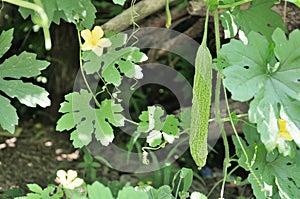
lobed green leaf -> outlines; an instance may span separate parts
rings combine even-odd
[[[81,147],[90,143],[92,139],[92,135],[94,134],[96,139],[101,142],[102,145],[106,146],[113,141],[114,137],[113,129],[111,125],[118,127],[124,125],[124,117],[120,113],[123,109],[120,104],[115,104],[113,100],[106,100],[102,101],[99,108],[92,107],[90,103],[93,98],[92,94],[85,90],[80,90],[80,93],[74,92],[69,94],[64,97],[66,101],[62,103],[59,112],[64,113],[64,115],[58,120],[56,128],[59,131],[75,129],[71,134],[71,140],[73,140],[73,145],[76,147]]]
[[[287,129],[289,129],[292,137],[298,146],[300,146],[300,129],[299,116],[295,111],[299,111],[300,103],[300,35],[300,31],[296,30],[291,33],[288,40],[286,37],[284,31],[278,28],[274,32],[272,36],[273,44],[269,43],[267,39],[258,33],[252,32],[248,35],[248,44],[244,44],[243,42],[233,39],[229,44],[223,45],[220,54],[230,65],[222,71],[225,76],[224,83],[225,87],[232,93],[232,99],[240,101],[247,101],[254,98],[250,103],[249,116],[250,122],[257,123],[258,127],[258,132],[261,133],[261,138],[268,151],[272,151],[277,145],[286,145],[287,140],[284,144],[278,136],[279,130],[277,119],[281,118],[287,121]],[[296,108],[294,112],[291,107]]]

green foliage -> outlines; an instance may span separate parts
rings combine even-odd
[[[96,178],[96,169],[102,166],[97,162],[94,162],[93,159],[93,157],[86,148],[83,148],[84,155],[83,159],[84,161],[78,164],[77,167],[83,169],[83,175],[86,180],[90,182],[95,180]]]
[[[291,199],[300,197],[300,154],[298,150],[294,158],[289,157],[285,157],[278,153],[277,149],[273,150],[272,152],[268,153],[263,144],[260,140],[259,134],[257,132],[256,128],[244,125],[243,130],[247,143],[243,140],[241,140],[243,148],[244,148],[248,157],[244,154],[242,149],[238,141],[237,137],[233,136],[233,141],[236,149],[236,153],[239,158],[238,164],[248,171],[248,165],[250,165],[252,169],[253,173],[249,173],[248,180],[251,184],[256,198],[265,198],[269,197],[276,198],[282,198]]]
[[[45,69],[49,64],[48,62],[44,61],[36,60],[36,55],[32,53],[23,52],[19,55],[15,55],[11,57],[6,59],[3,63],[0,64],[0,90],[8,96],[5,96],[0,95],[0,123],[3,129],[7,130],[13,134],[15,130],[15,127],[18,123],[18,117],[15,108],[10,104],[10,99],[6,97],[16,98],[23,104],[30,107],[36,107],[36,105],[40,105],[42,107],[46,107],[50,105],[50,101],[48,97],[49,93],[45,91],[45,89],[33,84],[28,82],[25,84],[21,78],[28,78],[37,76],[41,74],[41,70]],[[13,36],[13,29],[2,32],[0,38],[0,55],[2,56],[9,50]]]
[[[164,185],[162,186],[157,189],[150,189],[149,194],[149,198],[152,199],[158,199],[162,198],[167,199],[174,199],[174,195],[173,197],[171,188],[167,185]]]
[[[175,195],[175,199],[179,193],[180,198],[186,198],[189,196],[189,192],[188,191],[191,185],[192,185],[193,177],[193,170],[188,168],[183,167],[183,168],[176,173],[173,178],[172,185],[172,187],[175,187],[175,181],[178,177],[179,175],[179,178]],[[179,188],[182,187],[181,191],[179,191]],[[182,184],[182,180],[183,182],[183,187]]]
[[[252,31],[258,32],[265,36],[270,42],[273,31],[277,28],[280,28],[286,30],[285,25],[280,15],[270,8],[278,1],[276,0],[253,0],[250,7],[244,10],[237,7],[233,11],[229,11],[223,12],[221,16],[222,24],[225,30],[225,35],[228,37],[226,38],[235,36],[239,28],[247,35]]]
[[[126,0],[113,0],[113,3],[123,6],[125,4]]]
[[[300,111],[300,94],[299,80],[300,69],[299,67],[300,61],[299,57],[300,53],[300,31],[296,30],[291,33],[288,41],[282,30],[276,29],[272,37],[274,44],[270,44],[265,37],[252,31],[248,36],[248,44],[246,45],[242,42],[234,39],[228,44],[224,45],[220,53],[228,62],[231,65],[222,71],[225,76],[224,85],[231,91],[233,99],[240,101],[247,101],[254,97],[254,100],[250,103],[249,116],[250,122],[257,123],[258,127],[258,132],[261,133],[261,138],[268,151],[272,151],[276,146],[278,139],[279,128],[277,122],[278,117],[285,119],[288,123],[287,128],[297,145],[300,146],[300,128],[299,117],[294,113]]]
[[[102,145],[106,146],[113,141],[114,137],[113,129],[111,125],[118,127],[124,125],[124,117],[120,113],[123,109],[121,105],[117,104],[112,100],[107,100],[102,101],[99,108],[91,107],[90,102],[93,98],[93,94],[92,94],[87,91],[82,89],[79,93],[75,92],[69,94],[64,97],[66,101],[62,103],[59,112],[64,113],[64,115],[58,120],[56,128],[58,131],[69,130],[75,128],[71,134],[71,138],[75,147],[82,147],[90,143],[92,139],[92,134],[94,134],[97,140],[100,141]]]
[[[296,6],[300,7],[300,0],[285,0],[288,2],[294,3]]]
[[[44,189],[42,189],[39,185],[35,184],[29,184],[27,185],[29,189],[32,193],[28,193],[26,196],[20,197],[15,198],[18,199],[60,199],[63,195],[63,191],[59,188],[53,185],[49,185]]]
[[[191,109],[186,109],[181,112],[180,113],[179,117],[180,121],[180,126],[185,130],[186,130],[190,129],[191,119]]]
[[[147,137],[147,142],[151,147],[155,147],[161,144],[162,144],[162,139],[163,137],[165,141],[169,143],[173,143],[175,139],[176,138],[177,138],[179,134],[179,122],[177,118],[176,119],[174,115],[167,115],[164,121],[163,122],[162,118],[164,115],[164,111],[161,107],[155,106],[149,106],[147,111],[143,111],[139,118],[141,121],[138,125],[137,131],[139,132],[150,133]]]
[[[8,190],[3,193],[0,197],[0,199],[10,199],[18,197],[24,195],[24,190],[20,188],[12,188]]]
[[[134,187],[129,186],[128,187],[124,187],[123,189],[119,191],[117,199],[127,199],[128,197],[129,196],[133,198],[142,199],[148,199],[148,195],[145,191],[133,188]]]
[[[84,64],[84,68],[87,74],[91,74],[99,72],[105,81],[114,85],[115,86],[119,86],[121,83],[122,77],[120,73],[124,74],[125,77],[132,78],[141,79],[143,76],[141,67],[134,63],[142,62],[147,60],[147,56],[143,53],[139,49],[135,47],[125,46],[127,39],[127,35],[123,33],[118,34],[113,36],[109,38],[112,44],[111,46],[107,48],[107,52],[101,56],[97,56],[94,52],[88,52],[83,54],[83,59],[86,63]]]
[[[63,19],[68,22],[76,24],[75,23],[79,22],[83,27],[87,28],[91,28],[94,23],[96,10],[94,6],[91,2],[90,0],[76,0],[78,1],[70,0],[51,0],[53,1],[45,0],[41,0],[39,1],[38,1],[41,7],[43,7],[48,17],[48,26],[50,27],[51,22],[53,22],[57,24],[59,24],[61,19]],[[34,22],[37,17],[38,17],[36,13],[32,10],[25,8],[20,7],[19,11],[24,19],[25,19],[29,16],[31,16],[31,18]],[[30,3],[30,0],[26,0],[24,1],[29,1]]]
[[[90,199],[95,199],[99,197],[100,195],[101,197],[102,198],[109,199],[113,199],[112,193],[111,192],[109,188],[104,186],[104,185],[96,181],[91,185],[88,185],[87,187],[88,195]]]
[[[236,17],[237,21],[236,21],[240,26],[243,31],[248,35],[251,31],[259,32],[263,35],[269,40],[271,40],[271,37],[273,32],[277,27],[285,30],[285,26],[283,21],[280,15],[271,9],[271,8],[277,0],[254,0],[249,8],[245,10],[241,10],[237,13]]]

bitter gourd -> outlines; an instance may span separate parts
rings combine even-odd
[[[190,150],[191,154],[199,170],[205,165],[208,153],[207,146],[208,123],[210,114],[211,97],[212,83],[212,57],[209,50],[206,45],[207,36],[208,16],[208,11],[207,11],[205,24],[205,28],[203,37],[202,42],[198,49],[195,62],[195,71],[193,87],[193,94],[191,114],[190,139],[189,138]]]

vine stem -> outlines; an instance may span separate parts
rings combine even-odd
[[[230,121],[230,118],[228,117],[224,117],[226,118],[220,118],[221,122],[226,122]],[[238,118],[246,117],[249,115],[246,113],[245,114],[241,114],[235,116]],[[216,117],[214,118],[209,119],[209,123],[210,122],[216,121],[217,123],[217,118]],[[218,80],[217,78],[217,82],[218,84]],[[220,79],[221,81],[221,78]],[[216,85],[217,87],[217,84]]]
[[[95,103],[100,109],[100,104],[97,99],[93,92],[92,91],[86,78],[83,67],[82,58],[81,52],[82,44],[81,39],[80,32],[77,26],[76,25],[78,39],[79,45],[79,61],[81,73],[84,81],[87,87],[87,88],[92,95]]]
[[[43,8],[43,7],[40,6],[36,4],[21,0],[3,0],[1,1],[5,2],[22,7],[33,10],[39,14],[41,18],[42,22],[41,27],[42,25],[45,41],[45,46],[46,50],[50,50],[52,45],[51,43],[51,39],[49,30],[48,25],[48,17],[45,12]]]
[[[248,169],[253,176],[255,180],[261,189],[262,190],[264,190],[264,188],[263,186],[254,172],[249,162],[249,158],[245,149],[238,134],[233,121],[232,117],[230,113],[231,113],[229,105],[227,98],[226,88],[224,86],[224,91],[225,99],[227,110],[228,111],[231,124],[232,127],[238,142],[244,155],[245,155],[245,164],[246,164]]]
[[[226,133],[223,126],[223,121],[221,120],[220,111],[220,100],[221,80],[221,76],[219,72],[218,73],[216,82],[215,95],[215,121],[218,123],[221,130],[225,152],[224,162],[223,165],[223,180],[221,189],[220,194],[220,198],[223,198],[224,195],[225,185],[227,177],[227,170],[229,166],[230,161],[229,146]],[[214,12],[214,20],[215,34],[216,50],[217,58],[219,57],[219,53],[221,45],[220,39],[219,20],[218,12],[217,8]]]

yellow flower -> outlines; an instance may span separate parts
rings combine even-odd
[[[103,53],[103,48],[111,46],[111,42],[110,40],[106,38],[102,38],[104,34],[104,33],[101,27],[99,26],[95,26],[93,30],[91,31],[87,29],[81,31],[81,35],[82,37],[85,41],[82,46],[82,50],[84,51],[88,50],[92,50],[93,52],[99,56],[101,56]]]
[[[290,134],[288,130],[286,128],[286,120],[283,120],[279,118],[278,120],[279,128],[279,136],[280,138],[284,138],[289,141],[292,141],[293,139]]]
[[[65,188],[69,189],[73,189],[82,185],[84,181],[82,179],[78,178],[77,177],[77,172],[73,170],[68,170],[67,172],[63,170],[58,170],[57,172],[57,176],[55,180],[57,183],[61,185]]]

